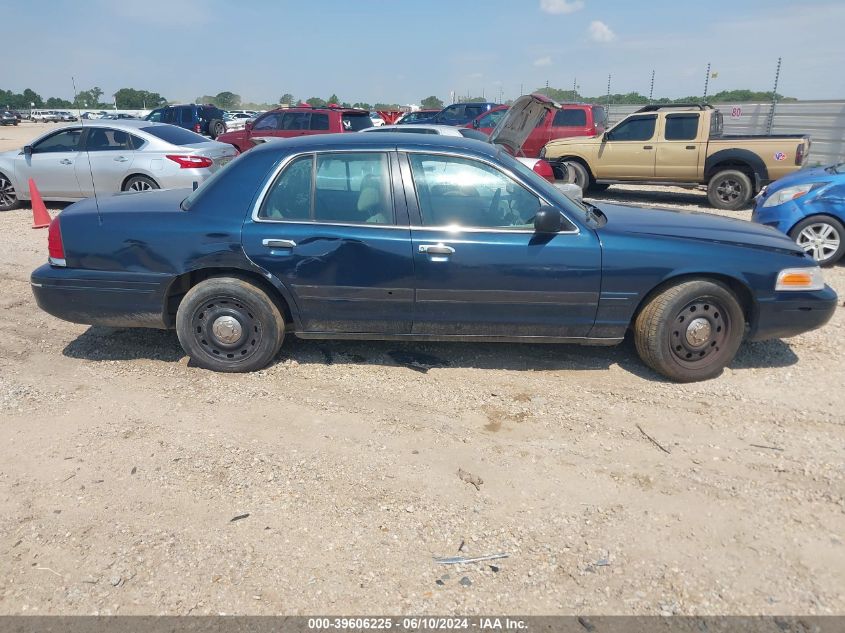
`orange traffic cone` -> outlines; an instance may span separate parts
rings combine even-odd
[[[42,199],[33,179],[29,178],[29,187],[31,200],[31,204],[33,212],[33,229],[48,227],[51,221],[51,218]]]

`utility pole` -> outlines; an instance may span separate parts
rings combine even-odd
[[[711,65],[712,64],[708,63],[706,68],[706,72],[705,83],[704,88],[703,101],[706,102],[707,98],[708,89],[710,74]]]
[[[608,75],[607,92],[607,101],[608,111],[609,109],[610,104],[611,86],[611,74]]]
[[[649,95],[649,103],[653,103],[653,92],[655,75],[655,71],[653,68],[651,75],[651,79]]]
[[[577,94],[578,96],[577,89],[577,77],[574,77],[573,82],[573,101],[577,101]]]
[[[775,111],[777,100],[777,91],[779,80],[779,74],[780,74],[782,58],[779,56],[777,63],[774,85],[772,93],[772,101],[767,126],[767,134],[771,135],[773,127]]]

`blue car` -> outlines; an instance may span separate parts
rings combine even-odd
[[[812,256],[822,266],[833,266],[845,253],[845,166],[845,162],[832,166],[801,170],[778,180],[762,190],[755,200],[752,220],[775,228],[791,237],[799,247]]]
[[[752,223],[704,214],[578,204],[495,145],[462,138],[374,133],[301,137],[250,149],[193,191],[167,190],[125,194],[72,204],[55,218],[49,228],[49,262],[31,273],[31,284],[38,305],[50,314],[72,322],[122,327],[175,328],[183,349],[199,367],[230,372],[257,370],[273,360],[287,333],[306,339],[371,339],[413,341],[544,342],[615,345],[631,331],[640,356],[651,368],[675,381],[694,381],[714,377],[733,359],[743,338],[760,339],[792,336],[824,325],[835,311],[836,293],[823,282],[819,266],[786,236]]]

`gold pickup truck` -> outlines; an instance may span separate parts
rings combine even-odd
[[[686,104],[682,105],[648,105],[623,120],[599,136],[560,139],[549,142],[539,155],[560,168],[570,181],[580,185],[583,189],[602,190],[615,183],[640,183],[660,185],[707,185],[709,203],[716,208],[734,210],[743,207],[767,183],[797,170],[803,166],[809,153],[810,141],[807,135],[757,135],[737,136],[723,135],[723,119],[721,113],[710,105]]]

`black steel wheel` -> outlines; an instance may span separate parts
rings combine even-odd
[[[741,343],[745,327],[744,311],[732,290],[720,282],[707,280],[690,280],[669,287],[651,298],[636,318],[634,326],[635,343],[641,359],[658,373],[678,382],[690,382],[709,379],[720,374],[725,366],[732,361]]]
[[[708,184],[708,199],[713,207],[725,210],[738,210],[747,204],[753,195],[753,190],[750,178],[744,172],[736,170],[726,170],[713,175]]]
[[[230,277],[217,277],[206,280],[191,288],[182,301],[177,312],[177,335],[184,349],[197,365],[214,371],[233,372],[252,371],[266,366],[278,352],[284,336],[284,322],[278,307],[263,290],[242,279]]]

